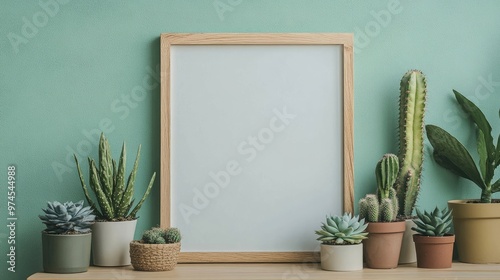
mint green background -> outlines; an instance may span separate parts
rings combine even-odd
[[[51,166],[54,162],[65,164],[67,148],[76,149],[77,145],[86,139],[83,132],[98,128],[100,121],[108,118],[115,130],[107,134],[116,157],[123,140],[127,141],[130,166],[137,146],[142,143],[142,156],[137,180],[139,191],[143,191],[151,173],[159,171],[159,99],[159,86],[147,92],[145,99],[130,108],[128,115],[111,107],[114,101],[123,109],[122,96],[126,96],[148,76],[148,68],[156,68],[159,63],[159,34],[166,32],[344,32],[355,33],[358,51],[355,55],[355,177],[356,199],[375,189],[373,169],[378,159],[386,152],[397,152],[397,106],[399,79],[409,68],[421,69],[428,77],[428,101],[426,122],[441,125],[473,148],[474,136],[472,128],[457,108],[451,93],[453,87],[468,96],[474,96],[477,86],[480,92],[474,99],[494,124],[494,135],[498,135],[499,84],[494,82],[489,88],[482,86],[481,79],[500,81],[500,21],[498,17],[500,2],[492,1],[400,1],[401,11],[384,22],[378,23],[374,14],[387,9],[388,1],[263,1],[229,1],[236,5],[219,17],[213,4],[218,1],[73,1],[59,5],[59,11],[25,44],[20,44],[17,54],[6,36],[10,33],[22,35],[23,17],[33,23],[33,16],[43,18],[43,11],[37,1],[1,0],[0,7],[0,199],[1,224],[6,224],[6,169],[11,163],[17,166],[17,265],[15,274],[7,272],[6,225],[0,226],[0,279],[23,279],[41,269],[41,231],[43,226],[37,217],[47,200],[78,200],[83,198],[75,170],[72,166],[59,180]],[[417,205],[428,209],[435,205],[444,206],[447,200],[480,196],[477,188],[441,169],[426,155],[421,194]],[[136,234],[159,223],[159,185],[157,180],[154,191],[142,208]],[[91,156],[96,157],[96,146],[92,146]],[[430,146],[426,143],[426,154]]]

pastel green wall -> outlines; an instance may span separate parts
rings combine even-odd
[[[65,161],[69,150],[87,147],[85,131],[96,130],[103,121],[115,155],[119,152],[122,141],[126,139],[130,160],[140,142],[143,146],[137,183],[139,190],[143,190],[152,172],[159,171],[159,89],[157,68],[159,64],[159,34],[166,32],[352,32],[356,38],[355,71],[355,177],[356,199],[375,189],[373,170],[376,162],[385,152],[396,152],[397,106],[399,79],[410,68],[421,69],[428,77],[428,102],[426,122],[441,125],[473,147],[474,140],[472,128],[457,108],[451,93],[452,87],[475,99],[490,119],[495,119],[494,134],[498,135],[498,116],[500,69],[500,21],[498,17],[500,2],[494,1],[437,1],[382,0],[378,1],[313,1],[223,0],[191,1],[62,1],[47,14],[39,3],[55,3],[54,0],[26,1],[2,0],[0,6],[0,197],[2,224],[6,223],[6,173],[8,164],[17,166],[17,273],[7,273],[7,228],[0,224],[0,279],[25,279],[27,275],[41,270],[41,251],[40,232],[43,228],[37,217],[47,200],[77,200],[83,198],[75,169]],[[471,183],[460,180],[436,166],[428,155],[429,150],[427,145],[421,195],[417,205],[428,209],[436,204],[443,206],[452,198],[478,197],[479,192]],[[159,223],[158,179],[153,193],[140,212],[137,234],[146,228]],[[126,101],[138,87],[148,88],[141,101]],[[26,21],[39,24],[38,30],[25,30]],[[13,34],[24,37],[24,43],[11,44]],[[66,166],[59,178],[52,165]],[[218,14],[215,5],[225,4],[228,9]],[[90,156],[96,156],[96,145],[91,147]]]

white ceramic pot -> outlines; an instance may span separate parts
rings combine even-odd
[[[338,271],[355,271],[363,269],[363,245],[361,242],[360,244],[350,245],[329,245],[321,244],[321,268],[325,270]]]
[[[109,222],[96,222],[92,227],[93,236],[92,241],[92,248],[93,264],[97,266],[123,266],[130,265],[131,263],[129,252],[129,244],[134,238],[134,236],[137,220],[133,220],[131,221]]]
[[[408,219],[406,220],[405,221],[406,225],[405,223],[406,228],[403,237],[403,239],[398,263],[400,264],[404,264],[415,263],[417,260],[415,246],[413,239],[413,235],[418,233],[411,229],[412,227],[416,227],[416,226],[412,219]]]

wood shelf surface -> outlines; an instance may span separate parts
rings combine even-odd
[[[477,264],[453,263],[452,269],[425,269],[417,268],[416,264],[402,265],[395,269],[370,269],[366,268],[361,271],[349,272],[334,272],[321,270],[318,263],[305,263],[253,264],[229,264],[178,264],[174,271],[156,272],[148,272],[134,271],[131,266],[123,267],[90,267],[88,272],[73,274],[59,274],[37,273],[29,277],[28,280],[39,279],[49,280],[72,279],[84,280],[103,279],[137,279],[146,280],[169,279],[186,279],[195,280],[200,279],[217,280],[260,279],[258,280],[276,279],[382,279],[500,279],[500,264]]]

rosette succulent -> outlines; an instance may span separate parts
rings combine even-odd
[[[424,236],[443,236],[450,231],[451,227],[452,217],[452,210],[445,208],[441,210],[437,207],[431,212],[424,211],[423,213],[418,209],[416,210],[418,219],[414,220],[417,227],[412,227],[412,229]]]
[[[42,209],[45,215],[39,215],[39,217],[46,226],[45,232],[52,234],[86,233],[90,232],[90,227],[94,222],[96,216],[92,214],[93,212],[90,206],[84,207],[84,203],[83,200],[76,203],[70,202],[61,203],[56,201],[52,202],[47,202],[47,209]]]
[[[361,243],[362,240],[367,238],[368,233],[364,231],[366,230],[368,224],[366,224],[364,219],[359,220],[359,216],[352,216],[351,213],[344,213],[344,216],[326,216],[326,223],[322,223],[321,230],[314,231],[320,237],[316,238],[324,244],[333,245],[356,244]]]

